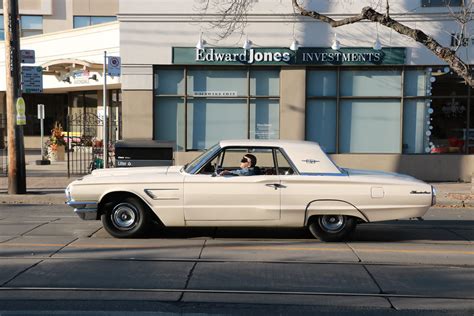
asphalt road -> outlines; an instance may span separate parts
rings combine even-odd
[[[382,314],[411,315],[439,314],[474,315],[474,209],[431,209],[423,221],[398,221],[360,225],[352,239],[344,243],[323,243],[314,239],[304,229],[168,229],[154,232],[149,238],[121,240],[112,238],[103,230],[100,222],[79,220],[66,206],[0,205],[0,315],[87,315],[248,314],[303,314],[378,315]]]

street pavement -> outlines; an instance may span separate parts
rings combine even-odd
[[[326,314],[355,315],[406,314],[415,315],[436,314],[471,315],[474,311],[474,208],[432,208],[423,221],[413,220],[386,222],[360,225],[351,240],[343,243],[324,243],[312,238],[306,229],[282,229],[268,228],[252,229],[230,228],[157,229],[144,239],[114,239],[107,234],[99,221],[82,221],[74,215],[71,209],[63,205],[35,205],[5,204],[0,206],[0,315],[105,315],[109,312],[117,315],[214,314]]]

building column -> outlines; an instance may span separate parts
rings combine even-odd
[[[280,79],[280,139],[295,140],[305,140],[305,119],[306,97],[306,68],[287,68],[283,67],[281,70]]]

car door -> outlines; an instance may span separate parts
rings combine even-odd
[[[184,212],[186,225],[212,225],[219,222],[233,226],[237,222],[245,222],[250,225],[264,224],[268,221],[280,220],[280,177],[275,173],[273,150],[268,148],[225,148],[219,157],[218,166],[230,171],[234,170],[244,154],[250,152],[256,156],[259,174],[248,176],[218,176],[202,173],[185,175],[184,186]]]

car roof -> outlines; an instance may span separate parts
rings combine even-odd
[[[318,143],[307,141],[285,140],[223,140],[218,143],[221,148],[228,147],[276,147],[281,148],[288,154],[289,158],[301,174],[341,174],[341,172],[337,166],[333,163],[320,147]]]
[[[241,140],[223,140],[219,142],[220,147],[246,146],[253,146],[274,147],[278,147],[297,146],[319,146],[319,144],[315,142],[295,140],[254,140],[245,139]]]

